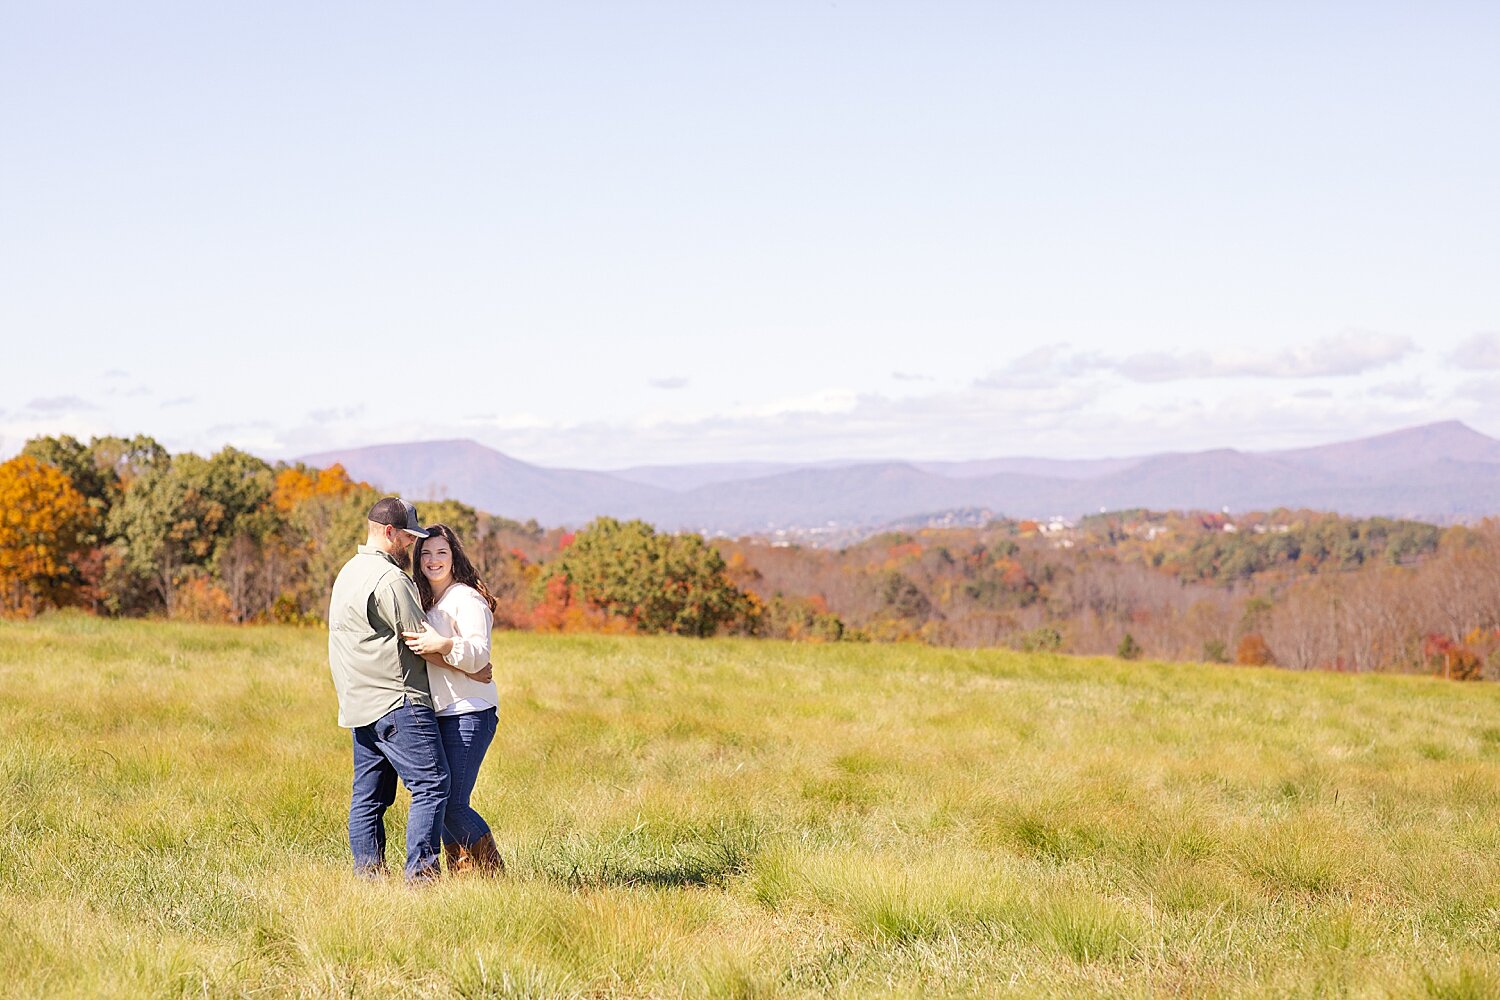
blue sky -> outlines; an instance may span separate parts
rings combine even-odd
[[[0,327],[10,379],[0,401],[0,456],[39,433],[151,433],[176,451],[234,444],[273,458],[375,442],[470,437],[541,464],[605,468],[648,462],[855,457],[969,458],[1030,453],[1082,457],[1226,446],[1254,449],[1317,443],[1450,418],[1500,437],[1500,131],[1500,5],[1489,3],[615,3],[583,4],[3,4],[0,14]]]

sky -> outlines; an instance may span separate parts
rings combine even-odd
[[[240,447],[273,460],[374,443],[469,437],[532,463],[584,468],[714,461],[1047,456],[1082,458],[1223,447],[1257,450],[1318,444],[1453,418],[1500,437],[1500,5],[1490,2],[894,2],[296,3],[0,3],[0,366],[0,458],[38,434],[150,434],[175,451]]]

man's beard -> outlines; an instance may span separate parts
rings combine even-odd
[[[408,546],[390,554],[398,567],[403,570],[409,570],[412,564],[411,555],[411,547]]]

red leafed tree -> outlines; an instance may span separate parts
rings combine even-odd
[[[1482,678],[1482,659],[1477,653],[1439,633],[1429,633],[1424,640],[1424,654],[1435,673],[1447,679],[1460,680],[1478,680]]]

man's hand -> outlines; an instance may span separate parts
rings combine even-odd
[[[403,637],[408,647],[419,656],[431,654],[441,657],[445,656],[453,649],[453,639],[439,635],[424,622],[417,632],[402,632]]]

